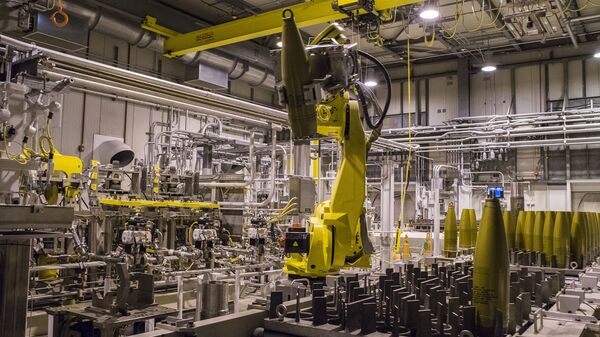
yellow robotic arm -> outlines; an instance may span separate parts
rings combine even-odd
[[[340,64],[348,64],[341,61],[350,57],[349,51],[345,46],[337,44],[341,35],[331,33],[332,26],[327,28],[328,33],[318,35],[328,37],[317,41],[328,44],[319,46],[312,44],[306,49],[302,41],[291,11],[284,11],[284,17],[282,58],[282,75],[284,87],[279,94],[285,96],[294,142],[299,143],[305,142],[320,135],[331,137],[340,143],[342,151],[341,160],[331,199],[320,203],[310,218],[308,228],[304,230],[290,229],[286,234],[286,251],[288,255],[285,261],[284,272],[300,277],[316,278],[337,273],[343,267],[370,267],[370,255],[372,247],[367,234],[364,205],[366,184],[367,141],[361,120],[361,108],[358,101],[350,99],[349,92],[354,74],[346,69],[340,69]]]

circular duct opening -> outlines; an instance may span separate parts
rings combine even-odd
[[[126,144],[119,140],[115,139],[102,142],[95,151],[95,157],[103,164],[114,164],[114,166],[120,168],[126,166],[132,162],[135,156],[135,154],[131,148]]]
[[[119,162],[119,166],[121,167],[126,166],[133,161],[133,160],[135,156],[134,152],[130,149],[126,149],[119,152],[114,155],[110,158],[111,163],[116,162],[114,161]]]

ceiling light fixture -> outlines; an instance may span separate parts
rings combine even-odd
[[[375,81],[373,80],[369,80],[365,82],[365,86],[370,87],[374,87],[378,85],[379,84]]]
[[[600,51],[596,51],[593,56],[595,58],[599,58],[600,60]]]
[[[496,66],[492,65],[484,65],[481,69],[482,71],[487,72],[492,72],[496,70],[497,68]]]
[[[425,20],[431,20],[435,19],[439,17],[439,11],[437,8],[428,6],[428,7],[423,8],[419,14],[420,17]]]
[[[282,48],[283,46],[283,42],[281,41],[277,41],[276,45],[278,48]]]

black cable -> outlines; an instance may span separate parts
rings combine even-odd
[[[357,50],[357,54],[368,59],[372,62],[379,68],[383,75],[386,82],[387,90],[386,100],[379,120],[376,124],[373,124],[368,115],[368,110],[366,105],[366,101],[360,85],[357,88],[359,98],[362,102],[364,117],[365,115],[366,122],[370,129],[378,129],[382,124],[386,116],[391,102],[392,86],[391,79],[389,74],[387,70],[383,64],[373,56],[361,50]]]

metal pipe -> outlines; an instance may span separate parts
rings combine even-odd
[[[198,275],[196,281],[197,281],[196,288],[196,306],[195,317],[195,321],[197,321],[201,320],[202,300],[202,293],[203,279],[203,275]]]
[[[61,264],[43,265],[33,266],[29,268],[30,273],[33,273],[41,271],[54,270],[83,269],[98,267],[102,267],[106,266],[106,262],[100,261],[90,261],[92,262],[69,263]]]
[[[209,275],[214,273],[225,272],[230,272],[236,270],[256,269],[273,267],[273,265],[269,263],[263,263],[261,264],[247,265],[228,267],[219,268],[203,269],[184,271],[180,271],[166,272],[162,274],[165,276],[175,276],[179,275],[188,276],[192,276],[200,274],[207,274]]]
[[[245,124],[266,128],[269,126],[269,122],[262,119],[249,117],[240,114],[218,110],[207,106],[200,105],[196,102],[192,102],[172,96],[156,93],[145,92],[136,88],[126,88],[119,83],[111,83],[113,84],[102,83],[100,79],[95,78],[91,79],[84,78],[82,74],[70,73],[76,80],[74,87],[80,86],[110,93],[117,97],[131,97],[169,106],[200,112],[210,116],[235,120]],[[52,71],[43,71],[42,73],[52,79],[63,78],[65,74]]]
[[[595,14],[593,15],[589,15],[585,16],[577,17],[570,19],[570,22],[578,22],[587,21],[591,20],[600,19],[600,14]]]
[[[124,85],[136,82],[141,85],[154,86],[154,90],[159,92],[166,89],[190,97],[194,97],[209,102],[214,106],[218,106],[225,107],[233,111],[255,113],[265,116],[273,117],[287,122],[287,114],[279,110],[274,109],[254,103],[180,84],[124,69],[116,67],[60,52],[28,43],[0,34],[0,44],[4,44],[12,46],[19,50],[28,51],[39,51],[44,55],[53,59],[60,70],[60,64],[64,62],[67,67],[77,67],[77,71],[73,74],[77,77],[83,73],[90,72],[96,75],[103,74],[108,74],[114,79],[121,79],[125,81]],[[64,75],[57,78],[62,79]],[[66,71],[69,69],[64,69],[61,71]]]
[[[578,138],[573,138],[549,140],[532,140],[524,141],[502,142],[479,144],[453,145],[420,147],[419,151],[434,152],[452,150],[472,150],[485,149],[508,148],[523,148],[545,146],[558,146],[581,145],[598,145],[600,142],[600,137],[582,137]]]
[[[136,99],[130,97],[117,95],[89,89],[76,87],[70,89],[72,90],[84,93],[91,94],[112,99],[136,104],[143,105],[155,108],[170,109],[174,107],[171,105],[165,105],[158,103],[153,103],[148,101]],[[185,110],[186,114],[195,117],[207,117],[215,120],[218,125],[219,123],[219,129],[222,130],[224,126],[223,127],[222,122],[219,118],[210,115],[195,111],[191,109],[181,109]],[[161,122],[152,122],[155,123],[163,123]]]
[[[481,132],[487,134],[493,133],[497,135],[499,131],[505,131],[504,127],[509,127],[513,128],[511,132],[514,133],[526,132],[530,130],[551,130],[566,127],[575,127],[579,124],[565,124],[568,122],[580,122],[600,121],[600,117],[595,117],[599,112],[591,112],[586,114],[576,115],[572,115],[556,116],[556,118],[539,118],[536,120],[531,119],[511,121],[493,121],[478,123],[473,123],[453,125],[444,125],[413,130],[416,140],[431,139],[435,139],[455,134],[474,132]],[[393,129],[386,132],[388,136],[395,133],[399,133],[404,134],[407,129]],[[446,132],[436,136],[419,136],[419,134],[434,133],[441,133]],[[544,125],[558,123],[558,126],[532,127],[534,125]],[[408,138],[390,138],[399,141],[406,141]],[[520,126],[525,126],[528,128],[516,128]],[[589,123],[584,125],[590,126]]]
[[[521,128],[515,129],[498,129],[492,130],[486,127],[474,128],[457,131],[451,131],[440,135],[432,136],[415,136],[412,141],[417,143],[422,142],[431,142],[431,141],[447,143],[448,142],[457,142],[484,138],[485,136],[492,137],[506,137],[510,138],[530,136],[544,136],[554,134],[575,133],[598,132],[597,127],[600,127],[600,123],[589,123],[567,124],[565,123],[576,122],[572,120],[564,119],[566,120],[554,121],[560,125]],[[473,134],[478,136],[462,138],[458,138],[440,139],[447,136],[461,134]],[[582,122],[587,122],[600,121],[599,117],[581,119]],[[529,122],[530,125],[549,124],[548,122]],[[406,141],[406,138],[393,138],[399,142]]]
[[[183,279],[181,275],[177,275],[179,276],[176,276],[177,286],[177,313],[178,311],[177,318],[182,320],[183,316],[183,293],[184,289],[183,284]]]

